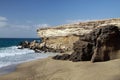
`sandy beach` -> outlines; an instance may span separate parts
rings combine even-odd
[[[51,57],[48,57],[50,58],[36,60],[28,62],[18,65],[16,70],[13,72],[12,73],[0,76],[0,80],[120,80],[120,59],[113,60],[105,62],[101,62],[91,63],[90,61],[80,62],[73,62],[69,61],[55,60],[51,59]]]
[[[0,0],[0,80],[120,80],[120,0]]]
[[[3,74],[8,74],[16,70],[16,68],[17,64],[13,64],[11,65],[10,65],[3,67],[0,68],[0,76],[5,75]]]

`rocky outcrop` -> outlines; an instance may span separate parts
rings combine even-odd
[[[82,22],[71,24],[64,25],[52,27],[46,28],[41,28],[37,30],[37,32],[38,36],[42,38],[43,42],[41,43],[39,47],[40,47],[41,50],[47,52],[45,51],[58,52],[62,52],[71,51],[73,50],[72,46],[73,48],[73,43],[74,43],[78,40],[80,36],[85,36],[83,35],[88,34],[92,31],[100,26],[111,25],[111,24],[116,25],[118,26],[120,22],[120,19],[110,19],[108,20],[102,20],[94,21]]]
[[[81,61],[89,61],[91,60],[92,62],[101,61],[106,61],[111,59],[111,58],[110,54],[114,54],[114,52],[118,51],[120,48],[120,44],[119,46],[120,42],[119,43],[120,39],[120,32],[118,27],[113,25],[106,25],[108,26],[100,27],[92,31],[91,33],[87,34],[79,39],[75,44],[74,42],[74,48],[73,46],[74,51],[71,55],[70,54],[68,58],[67,56],[67,59],[65,58],[66,61],[67,60],[76,61],[74,62]],[[59,55],[58,55],[54,57],[52,58],[54,59],[59,59]],[[64,59],[64,58],[61,57],[65,57],[66,57],[66,55],[62,55],[62,56],[60,54],[60,60],[61,58]]]
[[[49,52],[60,52],[61,53],[68,52],[72,51],[73,45],[73,43],[79,40],[79,37],[77,36],[72,35],[70,36],[57,37],[51,38],[44,38],[40,43],[35,40],[31,42],[27,41],[21,42],[19,46],[20,46],[19,49],[27,48],[35,50],[35,52],[42,52],[40,51]]]
[[[89,42],[78,40],[74,45],[73,50],[74,48],[74,51],[71,55],[69,59],[69,60],[74,62],[81,61],[86,61],[90,60],[93,54],[93,52],[92,54],[93,44]]]
[[[18,49],[29,48],[30,42],[26,41],[23,41],[22,43],[21,41],[18,47]]]
[[[29,48],[35,50],[35,52],[42,52],[40,51],[49,52],[58,52],[63,53],[70,52],[70,54],[66,54],[54,56],[53,59],[62,60],[68,60],[76,62],[79,61],[89,61],[91,60],[92,62],[99,61],[106,61],[111,59],[111,54],[115,53],[114,52],[119,50],[119,44],[118,46],[120,39],[120,34],[119,30],[120,26],[120,19],[111,19],[107,20],[101,20],[95,21],[83,22],[72,24],[70,24],[59,26],[47,28],[41,28],[37,30],[37,33],[40,38],[42,38],[42,41],[39,43],[35,41],[31,42],[25,42],[21,43],[22,45],[21,49],[22,48]],[[73,54],[72,52],[73,50]]]
[[[77,36],[87,34],[91,32],[93,29],[98,27],[99,26],[111,25],[112,24],[113,25],[120,26],[120,19],[118,18],[119,19],[115,19],[101,20],[92,21],[84,22],[80,22],[72,24],[68,24],[59,26],[52,27],[44,28],[37,29],[37,33],[39,37],[45,38],[52,37],[66,36],[73,35],[79,35]]]
[[[112,54],[116,51],[120,49],[120,44],[119,46],[120,42],[119,43],[120,39],[120,32],[118,28],[119,27],[113,26],[109,26],[108,24],[108,26],[101,28],[97,31],[100,32],[96,35],[100,35],[95,39],[93,40],[96,40],[95,46],[94,53],[91,60],[92,62],[97,61],[105,61],[110,60],[110,54]]]
[[[64,53],[62,52],[72,51],[73,43],[77,41],[79,38],[80,37],[72,35],[70,36],[64,36],[60,37],[48,38],[44,39],[44,41],[40,44],[43,44],[39,46],[43,46],[44,45],[45,49],[44,47],[43,52],[46,48],[48,50],[46,51],[53,52],[59,52]]]
[[[27,48],[32,49],[36,51],[37,48],[38,50],[38,46],[41,44],[35,40],[31,41],[26,41],[20,42],[19,46],[18,44],[18,49],[20,49]]]

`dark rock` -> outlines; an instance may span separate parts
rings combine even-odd
[[[67,60],[71,57],[70,56],[69,54],[64,54],[62,55],[57,55],[53,57],[53,59],[60,60]]]
[[[37,53],[41,53],[41,50],[39,49],[35,49],[33,50]]]
[[[34,48],[35,50],[37,46],[35,45],[39,43],[35,40],[31,42],[30,41],[29,48],[34,50]]]
[[[93,62],[102,61],[106,61],[110,60],[110,53],[111,53],[120,49],[120,32],[118,27],[113,25],[106,25],[108,26],[100,27],[98,28],[92,31],[92,32],[81,37],[80,38],[79,40],[75,42],[73,48],[74,52],[69,56],[71,57],[67,57],[67,59],[70,58],[68,59],[75,62],[80,61],[89,61],[91,60]],[[58,59],[62,60],[60,59],[66,55],[64,54],[65,55],[57,56],[56,55],[57,59]]]
[[[91,59],[93,52],[92,53],[93,44],[91,44],[91,43],[79,40],[80,41],[78,41],[75,43],[73,49],[74,47],[74,51],[70,56],[70,60],[75,62],[78,61],[87,61]]]
[[[22,47],[20,48],[29,48],[30,42],[26,41],[22,42],[18,45]]]
[[[110,60],[110,53],[111,53],[120,49],[120,44],[119,46],[120,42],[119,43],[120,39],[120,32],[118,28],[119,27],[114,26],[110,25],[112,26],[108,26],[101,28],[101,34],[97,37],[96,41],[95,50],[94,48],[94,53],[91,60],[92,62],[101,61],[105,61]]]

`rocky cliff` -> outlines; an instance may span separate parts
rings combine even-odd
[[[106,20],[99,20],[95,21],[81,22],[76,23],[72,24],[68,24],[59,26],[44,28],[41,28],[37,30],[37,32],[38,36],[42,38],[42,40],[43,40],[41,44],[43,45],[38,46],[41,48],[42,46],[42,50],[56,52],[61,52],[72,51],[73,49],[73,43],[75,43],[80,37],[81,36],[85,36],[83,35],[88,34],[95,29],[101,26],[112,25],[120,26],[120,19],[110,19]],[[44,44],[44,48],[43,46]]]
[[[61,56],[62,55],[58,55],[54,57],[53,58],[53,59],[64,60],[69,60],[77,62],[78,61],[89,61],[91,60],[92,62],[101,61],[105,61],[115,58],[117,58],[117,53],[120,49],[120,30],[117,26],[113,25],[105,25],[107,26],[96,28],[98,29],[95,29],[91,32],[90,33],[85,35],[79,39],[79,40],[75,42],[73,47],[74,51],[72,54],[65,54]],[[116,57],[114,57],[115,55]]]
[[[52,27],[44,28],[37,29],[37,32],[38,36],[43,38],[48,37],[57,37],[62,36],[77,35],[83,35],[88,33],[94,29],[95,28],[99,26],[111,25],[112,24],[113,25],[120,26],[120,19],[110,19],[106,20],[100,20],[92,21],[84,22],[80,22],[72,24],[68,24],[59,26]]]
[[[38,36],[42,38],[42,41],[39,43],[35,41],[31,42],[32,43],[25,42],[21,44],[23,47],[24,48],[28,48],[33,49],[37,52],[43,51],[48,52],[56,52],[65,53],[62,55],[57,55],[53,57],[53,59],[62,60],[68,60],[77,62],[78,61],[89,61],[91,60],[92,62],[101,61],[106,61],[112,59],[118,58],[117,54],[120,50],[120,19],[110,19],[106,20],[100,20],[96,21],[82,22],[73,24],[69,24],[60,26],[45,28],[41,28],[37,30]],[[66,53],[68,54],[65,54]]]

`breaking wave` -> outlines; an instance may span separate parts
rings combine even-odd
[[[17,49],[17,46],[10,46],[12,47],[8,47],[0,48],[0,68],[6,66],[13,64],[16,64],[28,61],[40,58],[47,58],[45,57],[56,55],[53,53],[46,53],[42,52],[40,53],[36,53],[32,50],[28,49]]]

